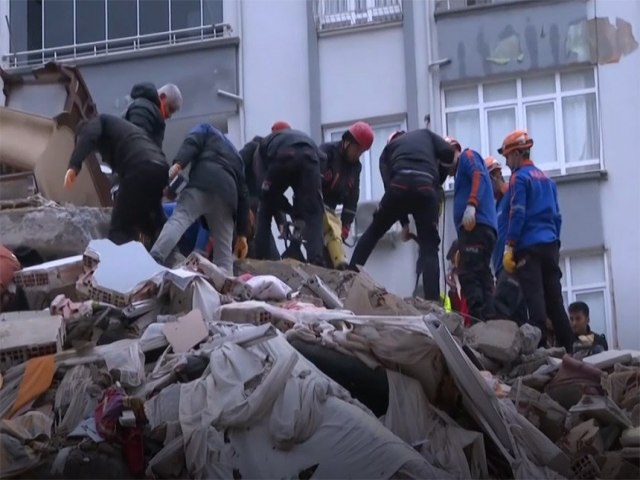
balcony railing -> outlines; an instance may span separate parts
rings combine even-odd
[[[436,14],[448,11],[456,11],[463,10],[474,7],[479,7],[504,3],[514,3],[523,0],[436,0],[435,9]]]
[[[326,31],[351,28],[358,26],[379,24],[402,21],[402,0],[314,0],[314,13],[317,31]]]
[[[11,53],[2,56],[3,65],[7,68],[38,65],[52,61],[56,62],[74,59],[99,57],[111,54],[154,49],[169,46],[196,43],[206,40],[230,37],[232,32],[231,26],[227,24],[215,24],[170,31],[94,42]]]

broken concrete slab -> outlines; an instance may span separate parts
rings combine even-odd
[[[0,210],[0,242],[8,248],[13,249],[25,245],[39,252],[43,257],[56,258],[66,257],[81,254],[92,239],[103,238],[107,236],[111,217],[111,208],[69,207],[47,205],[43,206]]]
[[[385,315],[414,316],[419,315],[419,311],[414,307],[406,302],[398,296],[390,293],[384,288],[376,283],[368,274],[361,272],[353,279],[348,289],[344,302],[344,308],[351,311],[357,315]]]
[[[67,287],[75,284],[82,271],[82,255],[76,255],[40,264],[22,269],[14,274],[14,282],[19,286],[25,289],[36,289],[49,290]]]
[[[575,424],[578,418],[593,418],[597,420],[600,425],[616,425],[622,428],[630,428],[633,426],[627,414],[622,410],[608,397],[596,395],[584,395],[578,403],[570,408],[569,411],[575,420],[571,423]]]
[[[598,395],[604,393],[601,384],[601,380],[604,374],[601,370],[569,356],[565,355],[562,360],[560,369],[553,379],[546,385],[545,390],[548,395],[559,403],[564,407],[568,409],[579,401],[583,394],[593,394]]]
[[[465,342],[473,348],[490,358],[505,363],[510,363],[516,360],[520,353],[522,346],[522,339],[518,325],[515,322],[506,320],[492,320],[490,321],[477,323],[465,331]]]
[[[178,317],[177,321],[164,324],[162,332],[166,337],[175,353],[185,353],[198,344],[207,338],[209,333],[200,311],[196,309],[183,316]]]

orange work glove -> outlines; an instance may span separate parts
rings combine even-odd
[[[503,258],[503,266],[505,270],[509,273],[514,273],[516,270],[516,265],[513,248],[510,246],[506,246],[504,251]]]
[[[169,170],[169,180],[173,180],[182,170],[182,168],[179,164],[175,163],[177,164],[172,165]]]
[[[248,244],[246,236],[238,236],[235,243],[234,249],[234,253],[238,259],[246,259],[248,252]]]
[[[64,188],[66,189],[70,189],[76,180],[77,176],[77,172],[72,168],[69,168],[66,173],[64,179]]]

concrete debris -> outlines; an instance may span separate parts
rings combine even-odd
[[[618,478],[636,473],[640,438],[639,366],[634,363],[635,352],[611,352],[590,362],[564,356],[564,349],[539,349],[540,330],[500,319],[465,328],[461,316],[445,312],[438,304],[418,299],[403,299],[387,292],[366,274],[328,270],[291,261],[274,262],[240,261],[233,277],[195,252],[172,270],[156,264],[139,242],[117,246],[106,240],[90,240],[78,251],[64,253],[64,259],[32,266],[14,276],[24,289],[35,289],[48,300],[48,310],[3,314],[0,318],[0,368],[4,384],[0,385],[0,477],[77,478],[104,471],[104,477],[205,478],[345,478]]]

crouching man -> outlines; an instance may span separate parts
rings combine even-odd
[[[235,252],[239,258],[245,258],[248,250],[247,240],[248,196],[242,160],[232,143],[218,130],[209,124],[203,123],[193,128],[180,147],[169,173],[169,178],[173,179],[191,163],[191,170],[186,188],[179,195],[175,210],[165,225],[150,253],[159,263],[165,263],[182,236],[197,219],[203,216],[207,222],[214,245],[213,262],[229,274],[233,274],[233,253],[232,244],[235,224],[238,234],[235,247]]]
[[[307,260],[317,265],[323,265],[322,223],[323,203],[321,190],[320,153],[316,144],[307,134],[293,129],[282,121],[282,125],[274,125],[272,133],[263,139],[254,157],[254,167],[258,181],[261,185],[260,200],[257,215],[255,242],[257,258],[277,260],[271,256],[269,238],[273,216],[281,211],[288,211],[296,223],[301,224],[302,237],[306,242]],[[294,197],[292,211],[284,194],[289,187],[293,188]]]
[[[163,190],[167,183],[168,164],[161,149],[143,130],[126,120],[112,115],[101,114],[88,121],[80,123],[76,128],[76,145],[72,153],[64,180],[64,187],[68,189],[72,187],[85,159],[93,152],[99,152],[104,162],[108,164],[120,179],[119,191],[114,203],[108,237],[113,242],[119,245],[139,239],[141,233],[153,242],[163,226],[165,219],[162,203]]]

